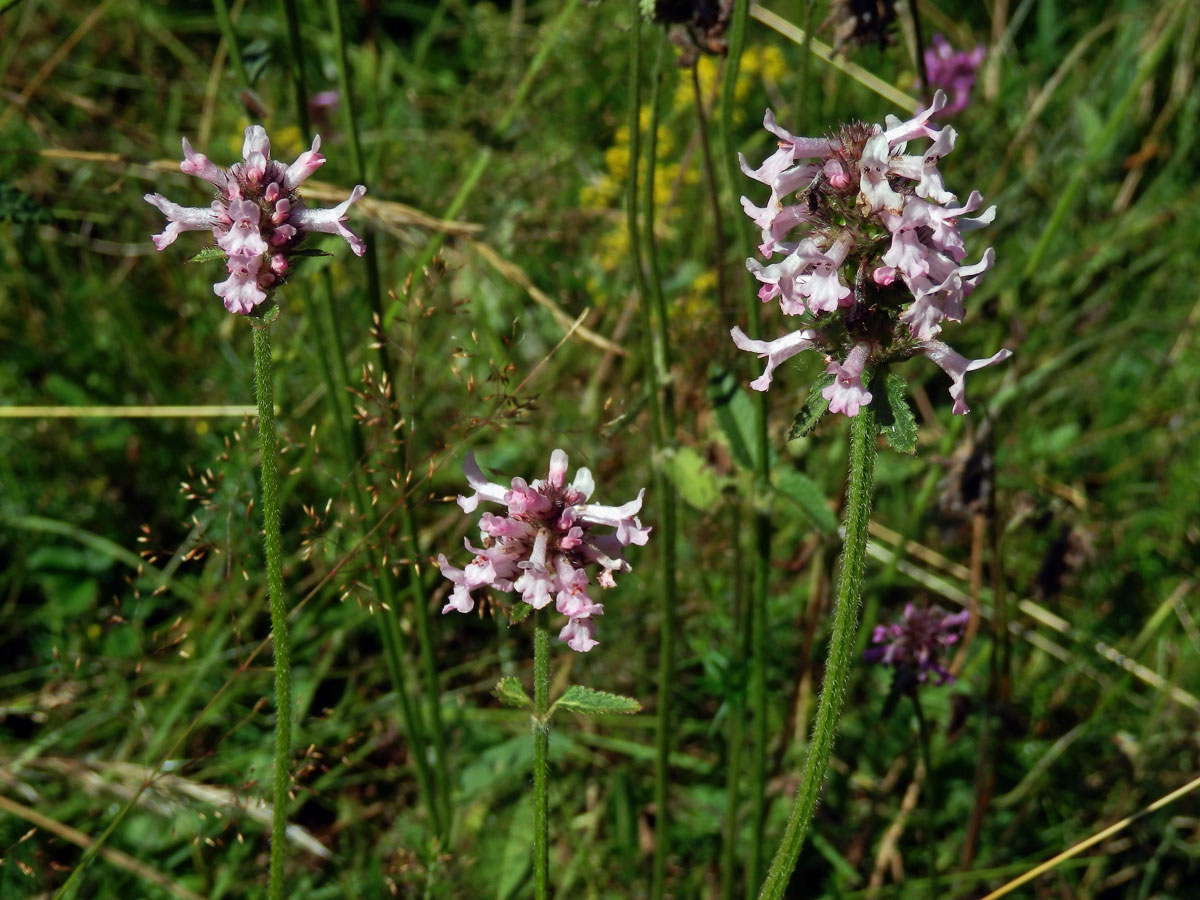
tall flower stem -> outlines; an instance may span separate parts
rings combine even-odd
[[[254,370],[259,422],[260,483],[269,602],[273,636],[276,712],[276,738],[273,785],[273,809],[269,895],[272,900],[281,900],[284,895],[284,866],[288,795],[290,778],[291,702],[291,678],[290,647],[287,628],[287,604],[284,594],[280,524],[281,520],[278,466],[278,448],[275,423],[269,323],[254,321],[253,327]]]
[[[844,546],[825,673],[817,708],[813,733],[801,773],[800,782],[781,842],[773,859],[759,895],[760,900],[778,900],[784,895],[814,813],[833,747],[840,712],[855,655],[855,643],[872,497],[877,427],[870,407],[863,407],[852,420]]]
[[[535,900],[547,900],[549,893],[548,857],[549,845],[548,810],[548,760],[549,726],[550,636],[547,622],[550,610],[541,608],[534,615],[534,713],[532,722],[534,742],[534,846]]]
[[[631,62],[630,167],[628,198],[630,237],[643,311],[646,348],[654,376],[650,393],[657,460],[654,473],[654,491],[660,505],[664,549],[660,573],[660,647],[656,720],[655,788],[656,831],[651,896],[657,900],[665,893],[666,862],[670,851],[668,810],[669,806],[671,729],[671,700],[674,677],[674,635],[676,624],[677,499],[673,487],[660,469],[666,452],[674,443],[676,427],[671,370],[671,348],[665,298],[663,293],[654,230],[655,209],[654,188],[661,68],[664,42],[659,35],[651,78],[650,113],[645,152],[646,171],[639,193],[638,172],[641,153],[640,118],[641,35],[639,3],[634,2],[633,50]],[[643,259],[648,264],[649,278],[642,268]],[[642,213],[639,229],[638,207]]]

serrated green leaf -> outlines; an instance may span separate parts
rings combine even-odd
[[[714,369],[709,380],[709,397],[718,423],[732,457],[736,464],[747,470],[753,469],[754,463],[752,451],[755,411],[751,399],[730,371]]]
[[[527,603],[523,601],[517,601],[508,612],[509,628],[524,621],[533,612],[533,608]]]
[[[188,263],[201,263],[219,259],[226,259],[226,252],[216,245],[204,248],[192,257],[187,260]]]
[[[837,520],[827,503],[827,499],[818,485],[804,474],[791,468],[781,468],[773,473],[773,482],[776,489],[783,495],[794,502],[806,515],[817,529],[827,534],[835,533],[837,528]]]
[[[666,474],[681,496],[690,505],[701,510],[707,510],[718,500],[720,493],[717,475],[699,453],[692,448],[684,447],[676,450],[669,458],[665,467]]]
[[[914,414],[907,400],[907,386],[903,379],[888,371],[884,376],[883,392],[886,397],[886,406],[873,404],[878,424],[890,447],[897,452],[909,455],[915,454],[918,436],[918,429]],[[878,386],[878,378],[873,384]]]
[[[833,383],[834,378],[832,374],[827,373],[820,376],[812,385],[804,408],[797,414],[787,435],[789,441],[804,437],[811,433],[828,410],[829,401],[822,396],[822,390]]]
[[[630,714],[639,712],[643,706],[635,699],[580,686],[570,686],[552,707],[552,711],[560,708],[585,715]]]
[[[526,692],[518,678],[507,676],[500,679],[491,693],[507,706],[522,707],[532,707],[533,702]]]

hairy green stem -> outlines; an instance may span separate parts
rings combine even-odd
[[[536,610],[534,617],[534,713],[532,723],[534,743],[534,846],[535,900],[547,900],[549,893],[548,857],[549,850],[548,823],[548,772],[550,651],[550,635],[548,625],[549,609]]]
[[[854,659],[858,609],[861,596],[872,494],[877,432],[874,416],[869,407],[863,407],[852,420],[844,545],[825,674],[818,702],[813,733],[801,773],[800,781],[785,831],[759,895],[760,900],[779,900],[784,894],[796,863],[817,804],[833,746],[842,704]]]
[[[284,893],[284,867],[288,796],[290,780],[291,698],[290,647],[287,628],[287,605],[283,585],[277,438],[275,426],[270,335],[270,324],[253,322],[254,372],[259,421],[260,485],[269,603],[272,623],[276,710],[276,738],[273,785],[273,808],[269,897],[273,900],[282,900]]]

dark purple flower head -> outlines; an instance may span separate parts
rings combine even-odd
[[[219,247],[226,253],[228,278],[213,287],[231,313],[249,314],[287,277],[291,267],[290,260],[307,233],[322,232],[337,234],[346,239],[355,255],[363,255],[365,243],[344,225],[348,208],[365,194],[367,188],[358,184],[347,200],[332,209],[307,209],[297,191],[298,186],[325,162],[317,135],[310,150],[303,152],[291,166],[270,158],[270,143],[262,125],[246,128],[242,161],[224,170],[183,140],[184,161],[179,165],[182,171],[210,182],[218,191],[210,208],[185,208],[156,193],[143,197],[167,216],[168,226],[152,239],[158,251],[166,248],[184,231],[211,230]]]
[[[941,112],[942,116],[948,118],[963,110],[969,103],[971,90],[978,70],[986,55],[986,48],[980,44],[971,51],[955,51],[942,34],[935,34],[930,45],[924,51],[925,68],[930,87],[943,89],[951,93],[953,98]]]
[[[969,360],[938,339],[944,321],[962,322],[966,300],[995,259],[991,247],[969,263],[962,235],[993,222],[995,206],[982,209],[982,195],[974,190],[961,202],[945,186],[938,164],[954,147],[957,135],[952,126],[934,127],[930,119],[947,105],[947,95],[939,89],[928,107],[905,122],[888,115],[884,124],[851,123],[822,138],[797,137],[779,126],[767,109],[763,127],[774,137],[777,149],[756,169],[741,158],[742,172],[771,189],[763,208],[743,196],[742,207],[761,232],[760,252],[769,263],[749,258],[746,265],[761,285],[758,296],[765,304],[778,299],[781,314],[798,318],[798,328],[775,340],[753,340],[736,327],[730,330],[735,346],[767,360],[764,373],[749,386],[765,392],[778,365],[805,349],[822,352],[834,381],[822,391],[831,411],[852,417],[873,400],[862,376],[873,365],[924,355],[950,375],[954,414],[966,414],[965,374],[1010,357],[1006,348],[986,358]]]
[[[872,639],[874,646],[865,651],[864,656],[867,660],[893,667],[900,681],[908,686],[926,682],[931,672],[936,676],[936,683],[943,684],[954,680],[940,659],[942,649],[956,643],[969,616],[967,610],[952,615],[937,607],[918,607],[910,603],[905,608],[902,621],[893,624],[876,626]]]
[[[475,557],[463,570],[452,566],[444,555],[437,557],[441,571],[455,586],[442,612],[471,612],[476,601],[471,592],[483,587],[519,594],[522,601],[540,610],[553,601],[558,612],[569,619],[558,637],[576,651],[586,652],[596,645],[594,617],[603,614],[603,606],[590,598],[588,569],[597,570],[596,581],[603,588],[615,587],[614,573],[631,570],[622,549],[630,544],[645,545],[651,529],[638,520],[644,489],[634,500],[616,508],[587,502],[595,486],[590,470],[580,467],[570,485],[566,481],[568,456],[558,448],[552,453],[548,477],[529,484],[522,478],[512,478],[510,490],[487,480],[469,452],[464,462],[464,471],[474,494],[458,497],[458,504],[466,514],[474,512],[481,500],[508,507],[505,518],[485,511],[480,520],[481,548],[463,540]],[[596,528],[615,528],[613,533],[596,533]]]

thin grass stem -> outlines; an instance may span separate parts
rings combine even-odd
[[[654,230],[655,212],[655,184],[661,72],[665,46],[662,36],[656,31],[656,51],[651,73],[650,110],[645,152],[645,176],[639,196],[635,188],[630,198],[640,200],[643,226],[638,235],[642,244],[638,257],[646,259],[650,276],[642,282],[648,290],[641,293],[649,341],[650,358],[655,374],[652,392],[655,396],[654,441],[659,461],[674,443],[676,427],[671,369],[672,357],[667,308],[663,290]],[[654,481],[661,517],[663,555],[660,571],[660,646],[656,719],[655,786],[656,834],[651,896],[656,900],[664,896],[667,859],[670,853],[669,790],[670,786],[671,700],[674,677],[674,634],[676,629],[677,499],[673,486],[656,464]],[[631,143],[630,169],[636,171],[642,158]],[[633,110],[631,133],[640,123],[640,106]]]
[[[747,607],[751,633],[749,705],[753,716],[751,771],[750,849],[746,857],[746,883],[748,896],[758,887],[762,872],[766,812],[767,724],[766,659],[767,603],[770,563],[771,523],[769,512],[759,502],[766,495],[769,478],[769,455],[766,394],[760,394],[754,407],[753,445],[755,473],[753,496],[754,514],[754,571],[751,603]],[[737,197],[737,160],[733,140],[732,118],[736,100],[736,87],[749,11],[749,0],[737,0],[730,24],[729,45],[721,96],[720,142],[730,199]],[[758,339],[762,331],[760,303],[752,293],[746,292],[747,333]],[[737,248],[743,259],[751,256],[743,229],[737,229]],[[732,294],[743,287],[744,277],[740,275],[729,284]]]
[[[718,299],[718,308],[723,311],[729,309],[729,299],[726,268],[727,256],[724,234],[721,198],[713,159],[708,125],[698,73],[698,65],[691,67],[691,78],[696,108],[701,147],[703,152],[705,177],[711,203],[713,218],[714,255],[716,260]]]
[[[408,569],[408,586],[420,653],[422,674],[427,701],[430,729],[437,761],[434,771],[441,819],[448,824],[450,816],[450,794],[444,725],[441,710],[441,691],[429,620],[428,599],[417,561],[422,558],[415,512],[406,501],[401,511],[409,556],[414,562]],[[345,130],[350,144],[356,182],[367,184],[365,160],[359,133],[359,119],[352,92],[340,0],[330,0],[328,13],[337,49],[337,69],[342,108],[345,112]],[[383,306],[378,254],[374,252],[376,233],[374,226],[368,225],[364,230],[368,282],[367,295],[375,321],[382,322]],[[399,383],[385,341],[377,341],[377,351],[380,367],[392,376],[393,384]],[[408,446],[403,429],[392,432],[400,440],[395,453],[401,471],[409,472]],[[343,393],[350,385],[343,353],[339,358]],[[381,580],[387,580],[387,573],[381,573]]]
[[[213,0],[214,9],[219,29],[225,41],[227,53],[234,67],[235,73],[240,84],[249,89],[249,81],[240,49],[229,15],[226,0]]]
[[[428,761],[426,728],[408,687],[407,665],[404,658],[404,639],[397,620],[399,612],[392,583],[386,568],[379,564],[378,549],[371,546],[371,586],[382,608],[375,620],[380,630],[388,671],[400,705],[406,736],[412,748],[416,765],[419,789],[436,835],[444,838],[448,817],[447,791],[444,786],[444,766],[431,767]],[[347,391],[350,384],[340,320],[333,307],[333,289],[331,274],[326,268],[322,273],[322,289],[304,298],[311,319],[320,318],[321,324],[314,329],[326,391],[334,408],[334,416],[345,457],[351,466],[350,489],[356,508],[364,518],[367,532],[378,522],[375,507],[366,500],[358,464],[364,453],[363,439],[355,420]],[[294,76],[296,112],[303,134],[310,130],[306,85],[302,62],[304,54],[295,0],[283,0],[291,52],[295,62]],[[362,176],[360,151],[354,158]],[[427,612],[422,601],[416,617]],[[342,47],[340,65],[345,66],[344,51]],[[435,691],[431,701],[436,705],[438,695]],[[350,104],[348,93],[342,102]],[[439,747],[438,759],[444,759]]]

